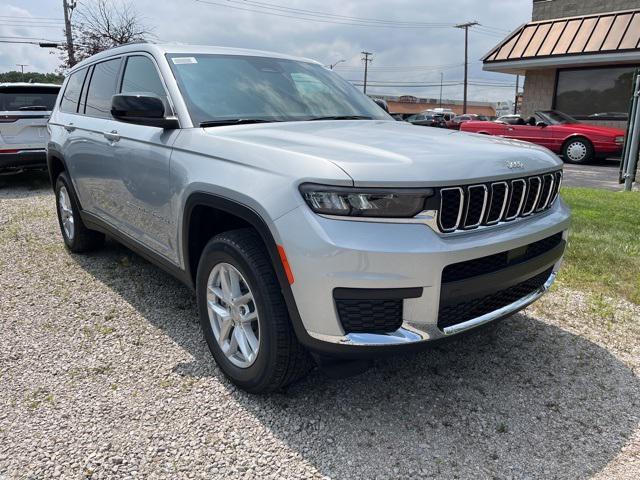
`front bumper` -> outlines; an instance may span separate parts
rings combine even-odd
[[[321,353],[337,354],[341,352],[380,351],[386,346],[397,349],[442,339],[513,314],[538,299],[552,285],[561,262],[561,252],[541,269],[549,272],[548,278],[537,290],[491,312],[444,328],[438,327],[443,271],[448,265],[488,256],[525,246],[562,232],[565,239],[569,221],[569,211],[562,201],[556,201],[553,207],[539,215],[490,229],[446,236],[438,234],[426,225],[359,222],[322,218],[304,207],[300,207],[275,221],[280,242],[285,248],[295,279],[291,288],[304,330],[313,341],[307,346]],[[345,288],[362,289],[421,289],[420,297],[403,299],[402,326],[392,333],[345,333],[337,311],[333,290]]]
[[[0,153],[0,170],[13,170],[46,168],[46,151],[43,149],[28,149],[24,150],[19,150],[18,152],[6,153]]]

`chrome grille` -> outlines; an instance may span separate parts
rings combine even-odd
[[[557,198],[562,178],[562,170],[546,174],[488,183],[456,187],[447,187],[439,190],[440,206],[437,219],[438,227],[442,233],[450,233],[460,230],[471,230],[485,226],[489,226],[511,221],[541,212],[551,207]]]

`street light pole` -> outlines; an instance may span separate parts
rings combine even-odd
[[[361,59],[364,61],[364,76],[363,93],[365,93],[366,95],[367,87],[368,65],[368,64],[373,60],[369,58],[372,54],[371,52],[363,51],[364,52],[360,52],[365,56]]]
[[[332,70],[339,64],[346,61],[345,59],[341,59],[332,64],[329,64],[328,67]]]
[[[468,85],[468,32],[470,27],[480,24],[476,21],[472,21],[474,22],[469,22],[455,26],[455,28],[459,28],[464,29],[465,33],[465,48],[464,77],[464,91],[463,110],[463,114],[467,114],[467,107]]]
[[[439,107],[442,108],[442,104],[443,88],[443,72],[441,72],[440,75],[440,80],[441,78],[440,85],[440,92],[439,103]]]

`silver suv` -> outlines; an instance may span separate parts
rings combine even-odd
[[[195,289],[204,337],[221,370],[240,387],[253,393],[274,390],[304,375],[314,359],[326,368],[355,368],[372,357],[422,346],[513,314],[541,296],[553,282],[565,247],[570,212],[558,197],[562,162],[548,150],[529,143],[397,123],[375,103],[337,75],[313,61],[265,52],[224,48],[135,44],[103,52],[77,65],[68,75],[49,123],[48,166],[54,188],[62,236],[70,252],[83,252],[100,247],[106,234],[128,246]]]
[[[27,169],[41,169],[46,168],[46,151],[47,135],[46,124],[60,89],[60,85],[36,83],[0,83],[0,173],[10,171],[19,171]]]

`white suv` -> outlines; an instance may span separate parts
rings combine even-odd
[[[0,172],[15,171],[37,168],[46,168],[46,151],[47,133],[46,124],[60,89],[59,85],[35,83],[0,83]]]
[[[553,282],[564,251],[569,212],[558,196],[562,163],[552,152],[532,144],[441,129],[426,129],[392,119],[374,102],[336,74],[314,61],[264,52],[225,48],[136,44],[105,51],[77,65],[68,76],[49,123],[48,165],[55,191],[62,237],[72,253],[100,247],[106,233],[124,243],[195,289],[204,337],[223,372],[242,388],[253,392],[270,391],[293,381],[308,369],[310,357],[335,367],[335,359],[363,359],[422,346],[513,314],[541,296]]]

